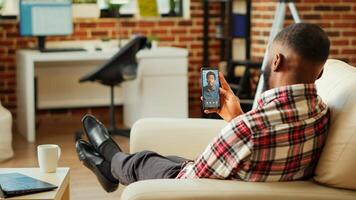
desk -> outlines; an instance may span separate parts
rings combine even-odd
[[[100,106],[109,105],[110,89],[97,83],[87,83],[79,84],[78,82],[80,77],[90,72],[103,62],[110,58],[117,51],[69,52],[44,53],[34,50],[20,50],[16,52],[17,75],[17,121],[18,131],[26,137],[29,142],[35,142],[35,82],[34,80],[35,74],[38,78],[38,109],[59,108],[81,107],[90,106]],[[117,88],[116,104],[122,104],[121,89]]]
[[[57,168],[57,173],[45,173],[41,172],[39,168],[1,168],[0,173],[14,173],[16,172],[47,182],[55,185],[59,187],[55,190],[50,191],[19,196],[11,198],[6,199],[27,200],[70,200],[70,179],[69,168]]]

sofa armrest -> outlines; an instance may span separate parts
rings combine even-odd
[[[130,152],[132,153],[144,150],[149,150],[157,152],[163,155],[175,155],[190,159],[193,159],[202,152],[209,143],[220,131],[226,124],[226,122],[222,120],[204,119],[188,119],[166,118],[148,118],[146,119],[142,119],[136,122],[131,129],[130,142]]]
[[[253,200],[272,200],[279,199],[298,200],[302,199],[307,200],[328,200],[337,199],[350,200],[355,198],[356,192],[351,190],[345,190],[332,188],[316,184],[310,181],[278,182],[247,182],[227,180],[199,179],[187,179],[183,180],[167,179],[156,179],[152,180],[140,181],[127,186],[121,196],[121,200],[194,200],[198,199],[211,200]]]

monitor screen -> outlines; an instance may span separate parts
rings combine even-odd
[[[62,35],[69,35],[73,33],[72,9],[71,4],[71,0],[20,0],[20,34],[23,36],[39,36]]]

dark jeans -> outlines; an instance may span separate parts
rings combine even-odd
[[[143,151],[137,153],[131,154],[127,154],[120,152],[115,154],[112,160],[111,167],[111,171],[114,177],[118,179],[121,184],[126,185],[140,180],[153,179],[164,179],[175,178],[178,174],[182,168],[183,164],[187,159],[176,156],[163,156],[151,151]]]

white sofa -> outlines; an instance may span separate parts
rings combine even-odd
[[[12,116],[10,112],[2,106],[1,101],[0,104],[0,162],[1,162],[10,158],[14,155],[14,153],[12,147]]]
[[[214,199],[223,200],[231,199],[248,200],[256,200],[283,199],[294,200],[298,199],[313,200],[356,200],[356,194],[356,117],[356,68],[336,60],[328,60],[325,66],[325,70],[321,80],[317,82],[318,92],[330,107],[331,113],[331,121],[329,135],[320,160],[317,167],[315,179],[324,184],[318,183],[314,180],[289,182],[270,182],[260,183],[226,180],[211,180],[205,179],[185,180],[163,179],[139,181],[126,187],[120,199],[125,200],[158,200],[165,199],[176,200],[181,199],[188,200],[205,199],[210,200]],[[153,150],[165,155],[176,155],[188,158],[195,158],[226,123],[220,120],[198,119],[169,119],[143,119],[134,124],[131,132],[130,151],[135,152],[143,150]]]

